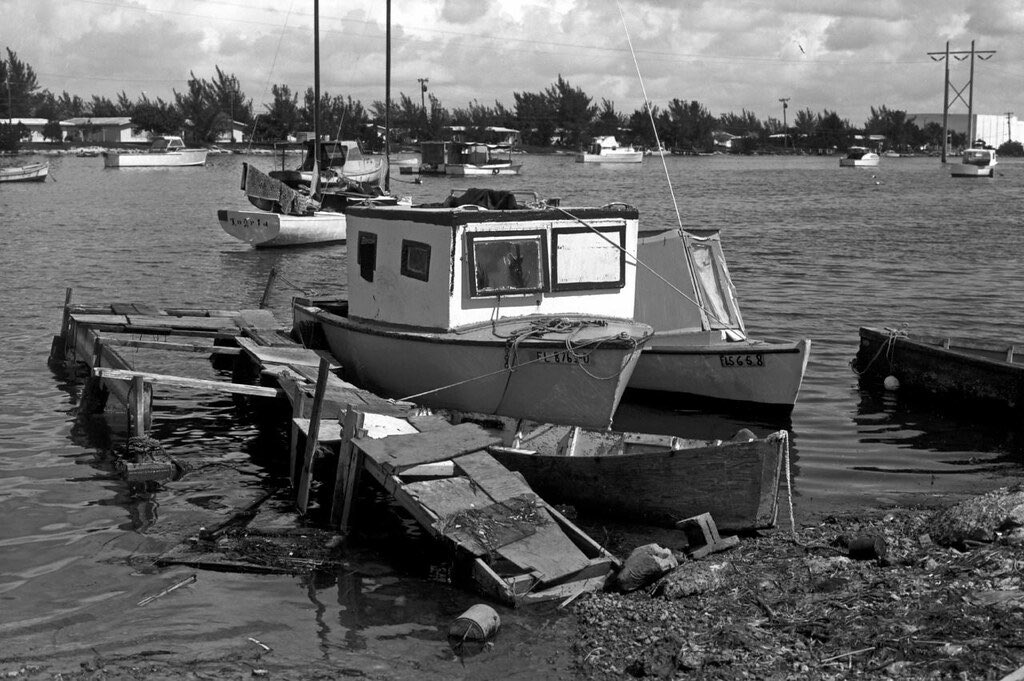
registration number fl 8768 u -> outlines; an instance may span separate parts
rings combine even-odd
[[[719,359],[722,367],[751,368],[764,367],[764,357],[762,353],[754,353],[752,354],[720,354]]]

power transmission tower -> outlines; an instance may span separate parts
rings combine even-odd
[[[971,41],[971,49],[967,51],[950,51],[948,40],[944,52],[932,52],[926,53],[935,61],[943,61],[945,66],[943,114],[943,132],[941,162],[946,163],[948,140],[947,136],[948,114],[950,104],[949,93],[951,85],[949,78],[949,59],[951,55],[958,61],[963,61],[970,58],[970,76],[968,82],[960,89],[953,88],[955,94],[954,101],[958,99],[966,104],[968,108],[968,144],[974,143],[973,92],[974,66],[976,57],[983,61],[990,59],[996,52],[991,50],[981,51],[975,50],[975,41]],[[962,95],[965,89],[968,90],[968,100],[964,100]]]

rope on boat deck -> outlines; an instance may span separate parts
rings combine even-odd
[[[908,331],[909,327],[908,323],[904,322],[896,329],[885,326],[885,330],[888,334],[886,339],[875,354],[862,370],[858,370],[854,363],[852,367],[855,373],[859,376],[866,374],[875,361],[884,353],[891,366],[892,359],[895,348],[895,343],[897,339],[910,337]]]

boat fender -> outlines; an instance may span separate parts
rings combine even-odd
[[[897,377],[890,375],[884,379],[883,385],[885,389],[891,391],[896,391],[900,387],[900,383]]]
[[[748,442],[752,440],[756,439],[756,435],[750,430],[746,428],[742,428],[732,437],[731,441],[736,442]]]
[[[449,627],[449,637],[461,640],[467,640],[484,641],[496,634],[500,626],[500,619],[496,611],[486,604],[476,604],[460,615]]]

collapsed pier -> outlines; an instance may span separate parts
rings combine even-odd
[[[297,513],[307,514],[314,485],[329,502],[329,527],[344,532],[360,521],[352,505],[358,484],[366,477],[378,485],[431,536],[466,564],[475,588],[495,599],[510,604],[572,599],[582,593],[602,588],[620,567],[618,560],[537,494],[516,474],[503,467],[487,452],[488,447],[509,443],[509,433],[468,422],[454,424],[411,403],[387,400],[339,379],[337,362],[326,353],[305,348],[265,309],[245,310],[162,308],[147,303],[72,304],[72,290],[67,290],[60,332],[51,342],[50,364],[84,377],[81,414],[120,408],[126,412],[130,437],[145,438],[153,424],[153,391],[178,389],[229,393],[247,399],[269,400],[290,412],[290,435],[286,456]],[[126,349],[176,352],[231,366],[232,380],[213,380],[148,371],[130,361]],[[160,478],[164,471],[159,462],[144,462],[127,466],[127,479]],[[173,561],[188,563],[187,552],[178,548]]]

